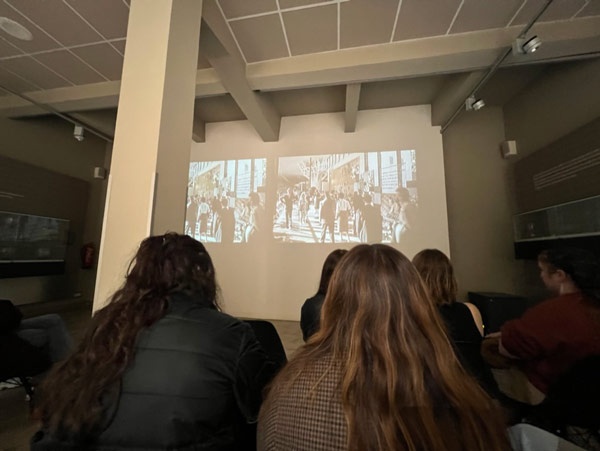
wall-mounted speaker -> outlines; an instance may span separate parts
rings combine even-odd
[[[94,170],[94,178],[99,179],[104,179],[106,178],[106,174],[107,172],[105,168],[99,167],[95,167]]]
[[[503,141],[501,144],[501,151],[503,158],[507,158],[518,155],[517,154],[517,145],[516,141],[512,140],[506,140],[508,141]]]

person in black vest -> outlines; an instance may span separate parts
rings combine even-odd
[[[452,264],[446,255],[437,249],[427,249],[418,253],[412,260],[427,288],[430,296],[437,307],[446,327],[449,336],[460,360],[465,367],[480,383],[489,395],[496,398],[500,397],[497,386],[489,368],[485,363],[480,352],[483,333],[483,323],[481,315],[477,307],[469,303],[457,301],[457,284],[454,274]]]
[[[221,312],[217,300],[218,290],[212,260],[203,245],[191,237],[170,233],[147,238],[143,241],[130,267],[124,284],[111,298],[108,305],[95,313],[90,327],[78,348],[67,360],[56,366],[40,388],[40,402],[36,409],[44,427],[32,439],[31,450],[79,449],[110,450],[144,449],[163,450],[232,450],[253,449],[255,443],[241,443],[239,437],[246,435],[246,423],[255,421],[262,401],[261,392],[272,376],[275,368],[257,341],[249,325]]]
[[[338,263],[348,250],[338,249],[329,254],[324,263],[322,270],[318,291],[314,296],[306,300],[303,305],[301,311],[301,327],[305,343],[319,329],[320,323],[321,308],[325,297],[331,276]]]

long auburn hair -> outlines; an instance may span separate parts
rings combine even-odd
[[[134,357],[136,340],[139,333],[166,315],[171,295],[181,293],[193,296],[194,301],[212,308],[218,308],[215,272],[211,258],[202,244],[191,237],[174,233],[144,239],[128,268],[124,285],[114,293],[105,307],[95,313],[86,334],[76,350],[64,361],[56,365],[40,387],[39,412],[46,428],[52,433],[66,433],[85,436],[93,433],[105,409],[101,402],[103,395],[120,379]]]
[[[452,265],[448,257],[442,252],[436,249],[425,249],[414,256],[412,262],[420,274],[425,284],[429,290],[429,294],[436,305],[448,305],[456,302],[457,288],[457,284]]]
[[[460,365],[444,331],[442,322],[416,269],[404,255],[388,245],[358,245],[344,256],[334,271],[323,307],[321,328],[280,373],[272,384],[270,393],[286,390],[305,372],[309,374],[316,361],[331,361],[327,371],[339,371],[342,406],[348,427],[347,443],[349,451],[394,450],[476,450],[496,451],[509,449],[504,422],[492,401]],[[264,409],[276,399],[268,396]],[[314,393],[323,377],[311,387]]]
[[[317,294],[325,295],[327,291],[330,280],[334,270],[338,263],[341,259],[348,251],[344,249],[338,249],[331,252],[327,257],[323,265],[320,280],[319,286]]]

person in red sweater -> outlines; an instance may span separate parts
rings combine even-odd
[[[534,388],[531,403],[536,404],[542,400],[550,387],[576,362],[588,356],[600,354],[600,264],[593,254],[587,251],[571,248],[544,250],[537,259],[541,278],[545,285],[556,297],[545,301],[530,309],[521,318],[506,322],[501,328],[499,346],[500,354],[519,361],[517,365]]]

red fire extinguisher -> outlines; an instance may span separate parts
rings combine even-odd
[[[87,243],[82,247],[81,252],[81,268],[86,269],[92,268],[94,262],[95,250],[93,243]]]

